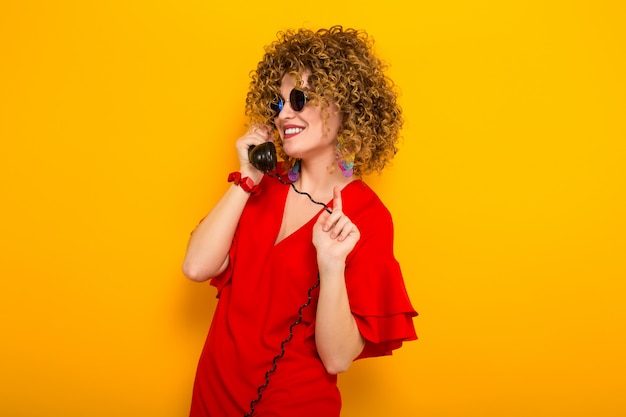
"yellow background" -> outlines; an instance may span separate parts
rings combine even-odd
[[[0,414],[4,416],[185,416],[195,368],[215,303],[213,287],[187,281],[179,270],[189,232],[227,187],[226,174],[236,168],[233,142],[243,131],[243,104],[250,73],[279,29],[302,26],[317,28],[337,24],[365,29],[375,38],[379,55],[391,65],[390,74],[402,90],[401,101],[407,121],[401,150],[391,168],[369,180],[393,213],[396,227],[396,253],[405,273],[407,288],[420,317],[415,321],[420,340],[406,345],[392,357],[357,362],[340,382],[344,395],[344,416],[496,417],[505,416],[626,416],[626,287],[626,125],[626,10],[622,1],[386,1],[368,4],[358,1],[273,2],[157,1],[3,1],[0,6],[0,178],[1,183],[0,350]]]

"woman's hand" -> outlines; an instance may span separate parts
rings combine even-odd
[[[333,191],[333,210],[331,214],[324,210],[318,218],[313,230],[313,243],[317,250],[318,264],[320,268],[336,266],[343,268],[345,265],[345,260],[360,238],[360,233],[357,227],[342,211],[342,201],[341,192],[339,187],[335,187]]]
[[[264,125],[256,124],[251,127],[244,135],[237,140],[236,145],[240,167],[240,171],[243,177],[250,177],[257,185],[263,176],[262,172],[253,167],[249,160],[248,153],[250,146],[256,146],[262,143],[270,141],[272,139],[271,128]]]

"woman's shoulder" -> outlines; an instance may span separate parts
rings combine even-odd
[[[344,188],[342,195],[343,211],[354,221],[361,219],[369,219],[381,221],[387,220],[391,222],[391,215],[389,211],[382,201],[373,189],[361,179],[355,179]]]

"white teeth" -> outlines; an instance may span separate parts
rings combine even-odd
[[[288,135],[295,134],[300,132],[304,129],[300,128],[287,128],[289,129],[285,129],[285,134]]]

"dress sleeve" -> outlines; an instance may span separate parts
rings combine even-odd
[[[217,291],[216,299],[220,297],[222,289],[228,284],[230,283],[232,276],[233,272],[233,268],[235,257],[236,251],[235,249],[237,245],[239,233],[239,225],[235,232],[234,238],[228,253],[229,258],[229,262],[227,266],[224,271],[210,280],[210,285],[216,287]]]
[[[217,288],[217,298],[221,296],[222,291],[231,281],[236,263],[237,253],[246,253],[247,248],[257,240],[250,240],[250,223],[251,221],[255,231],[259,231],[258,222],[259,210],[264,211],[263,209],[267,206],[267,201],[273,199],[276,192],[275,190],[283,186],[279,183],[277,188],[275,183],[267,180],[267,175],[264,175],[258,185],[259,187],[257,193],[249,198],[244,208],[236,228],[233,240],[228,251],[228,264],[222,273],[210,279],[210,284]],[[260,225],[265,227],[267,222],[261,221]],[[247,235],[247,239],[240,238]],[[244,218],[251,219],[246,222]],[[247,226],[243,225],[245,222]]]
[[[366,341],[364,349],[357,359],[376,356],[388,355],[401,346],[403,342],[417,339],[412,318],[418,315],[410,303],[399,264],[393,254],[393,226],[390,215],[382,219],[378,218],[374,223],[367,226],[367,230],[347,260],[346,271],[346,282],[351,308],[360,332]]]

